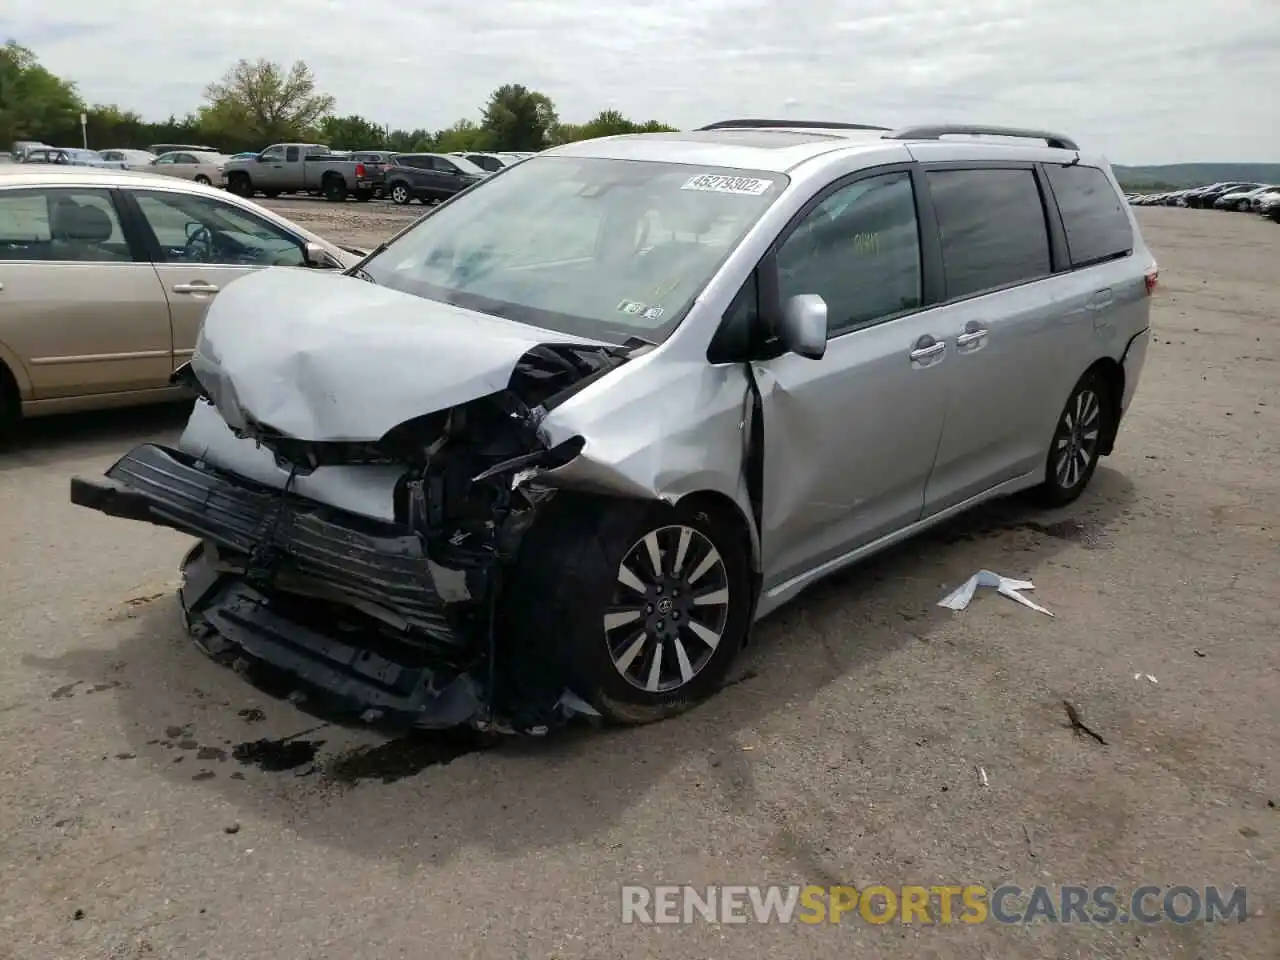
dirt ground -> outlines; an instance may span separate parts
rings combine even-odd
[[[17,446],[0,454],[0,636],[6,649],[0,696],[0,957],[27,960],[414,958],[1025,958],[1275,958],[1280,940],[1280,476],[1275,467],[1280,438],[1280,226],[1244,215],[1155,208],[1138,214],[1162,267],[1150,361],[1115,455],[1098,471],[1090,494],[1059,516],[1005,504],[979,512],[820,586],[763,624],[730,689],[684,717],[640,730],[578,732],[478,751],[465,738],[391,741],[317,722],[203,658],[181,634],[172,589],[185,537],[71,507],[68,475],[98,472],[139,439],[175,437],[185,413],[175,408],[31,423]],[[621,883],[912,884],[1246,884],[1249,920],[1212,925],[907,925],[638,927],[620,923]],[[288,201],[277,206],[336,239],[370,245],[422,210]],[[981,568],[1030,579],[1052,619],[991,594],[959,614],[935,606],[947,590]],[[1062,700],[1069,697],[1106,745],[1069,729]]]

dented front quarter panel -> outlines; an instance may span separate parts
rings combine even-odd
[[[636,358],[552,410],[540,424],[545,443],[552,447],[579,436],[586,442],[580,454],[565,465],[539,474],[538,483],[621,497],[661,500],[673,504],[686,496],[704,491],[721,495],[733,500],[750,530],[754,559],[760,552],[744,471],[749,385],[745,369],[739,364],[710,365],[704,358],[678,359],[661,349]]]

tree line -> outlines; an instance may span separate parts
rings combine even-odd
[[[287,66],[264,59],[240,61],[205,89],[203,102],[190,114],[161,121],[147,121],[138,112],[113,104],[88,104],[73,80],[56,75],[41,65],[34,52],[11,39],[0,50],[0,150],[19,140],[38,140],[58,146],[81,145],[80,113],[86,116],[85,130],[90,148],[146,148],[149,144],[165,142],[207,144],[228,153],[261,149],[272,142],[322,142],[336,149],[382,149],[406,152],[496,151],[537,151],[557,144],[620,133],[669,131],[675,129],[653,120],[637,124],[614,110],[603,111],[583,124],[562,122],[550,97],[515,82],[495,88],[476,119],[461,119],[445,129],[390,129],[360,115],[337,115],[335,98],[319,90],[310,68],[301,60]]]

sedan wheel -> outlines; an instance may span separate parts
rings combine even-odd
[[[630,685],[651,694],[671,693],[691,682],[709,664],[725,634],[730,600],[729,576],[723,557],[707,536],[690,526],[672,525],[652,530],[631,546],[618,567],[617,581],[609,609],[603,616],[603,632],[614,667]]]
[[[203,175],[197,175],[194,179],[195,183],[203,185],[211,185],[211,180],[207,176]]]

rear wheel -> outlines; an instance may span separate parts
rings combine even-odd
[[[1097,466],[1103,440],[1113,428],[1113,410],[1108,386],[1099,371],[1088,371],[1075,386],[1059,418],[1046,461],[1046,479],[1035,490],[1036,499],[1044,506],[1053,507],[1064,506],[1073,502],[1081,495],[1091,479]]]
[[[325,199],[331,202],[343,202],[347,199],[348,191],[346,181],[339,176],[330,176],[323,181],[322,186],[323,192]]]
[[[651,722],[679,713],[718,690],[749,629],[752,605],[749,549],[736,527],[718,512],[697,507],[587,499],[556,516],[542,518],[540,535],[527,538],[511,599],[515,649],[543,649],[557,664],[572,688],[611,721],[630,724]]]

